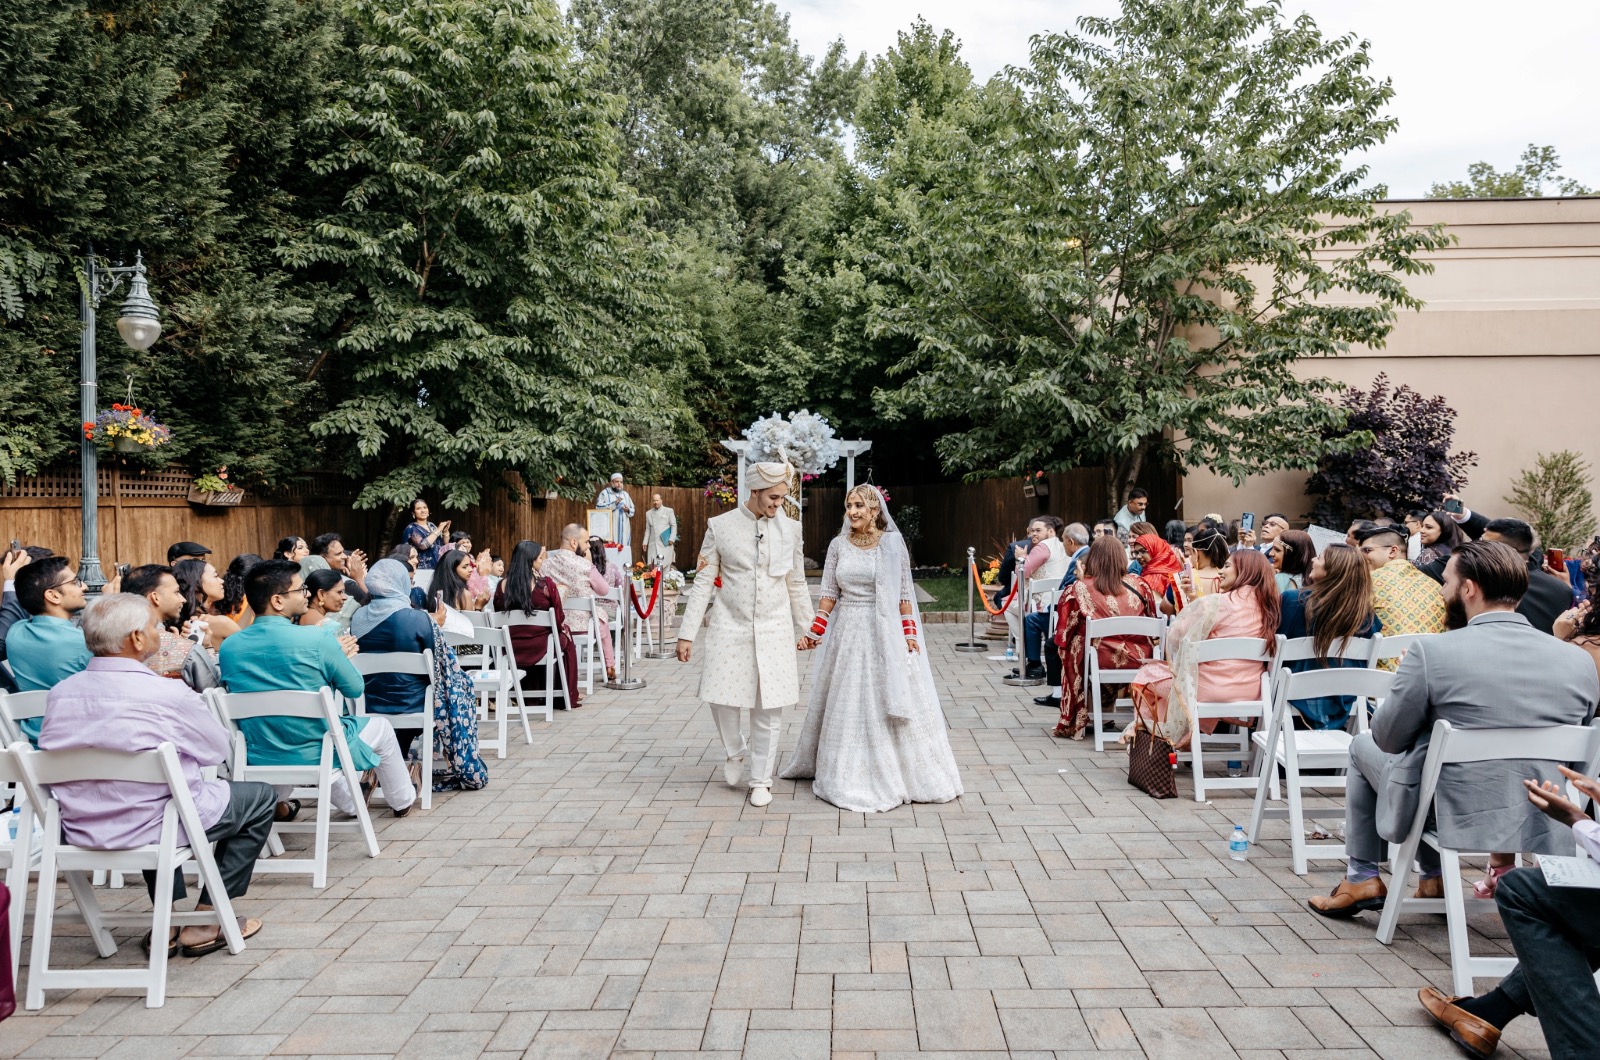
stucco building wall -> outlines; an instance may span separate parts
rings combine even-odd
[[[1380,372],[1427,395],[1441,394],[1457,412],[1456,448],[1477,451],[1478,461],[1463,492],[1473,506],[1489,514],[1514,514],[1502,500],[1519,471],[1531,466],[1539,453],[1571,448],[1600,463],[1600,196],[1592,198],[1392,202],[1390,208],[1409,210],[1418,225],[1444,221],[1459,242],[1430,256],[1435,272],[1407,278],[1407,288],[1427,303],[1421,311],[1401,313],[1384,349],[1359,348],[1340,358],[1303,363],[1298,370],[1305,375],[1324,375],[1365,389]],[[1241,511],[1284,511],[1298,524],[1312,503],[1304,493],[1305,473],[1272,474],[1248,480],[1242,488],[1206,472],[1192,472],[1184,481],[1184,517],[1191,522],[1208,511],[1235,518]]]

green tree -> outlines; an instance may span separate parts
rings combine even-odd
[[[1572,179],[1556,176],[1561,167],[1558,155],[1553,146],[1539,146],[1530,143],[1523,153],[1518,165],[1505,172],[1499,172],[1490,163],[1481,161],[1468,166],[1468,180],[1432,184],[1428,198],[1448,199],[1544,197],[1547,183],[1556,195],[1569,196],[1594,194],[1593,190]]]
[[[677,363],[691,343],[662,294],[661,249],[642,224],[635,198],[617,176],[616,99],[600,91],[572,54],[569,32],[553,0],[510,0],[491,7],[472,0],[415,0],[402,6],[355,0],[348,5],[348,36],[358,42],[336,100],[314,118],[327,147],[312,169],[341,191],[310,229],[285,248],[285,260],[340,292],[345,302],[327,337],[322,373],[342,399],[313,429],[344,452],[347,472],[365,481],[358,505],[402,504],[423,489],[438,491],[447,507],[471,504],[507,471],[518,471],[531,488],[584,492],[617,461],[656,455],[641,437],[670,416],[670,398],[649,386],[654,374]]]
[[[78,446],[77,311],[81,255],[89,241],[114,261],[142,248],[163,317],[164,337],[147,355],[134,354],[116,337],[116,297],[101,306],[98,344],[103,392],[117,400],[132,375],[137,400],[174,428],[175,440],[155,460],[179,459],[198,469],[226,463],[246,485],[282,481],[310,465],[314,448],[305,428],[318,412],[305,380],[305,328],[318,310],[317,293],[295,289],[272,250],[303,208],[298,127],[320,95],[331,40],[328,9],[318,0],[181,0],[161,5],[96,1],[86,9],[56,0],[18,0],[22,8],[0,21],[0,331],[0,475],[9,478],[70,454]]]
[[[1418,307],[1401,277],[1429,269],[1421,254],[1448,244],[1441,227],[1413,229],[1408,214],[1377,209],[1381,189],[1364,189],[1365,168],[1347,166],[1346,157],[1386,138],[1396,123],[1382,112],[1392,88],[1369,76],[1366,45],[1350,36],[1326,38],[1306,15],[1286,22],[1278,7],[1239,0],[1126,0],[1118,19],[1080,19],[1083,35],[1047,34],[1033,39],[1031,64],[979,92],[962,123],[924,126],[891,150],[886,169],[913,167],[930,182],[930,193],[893,197],[891,234],[869,249],[866,260],[890,297],[872,309],[873,335],[904,337],[915,349],[894,367],[903,382],[879,395],[886,416],[964,417],[971,425],[940,437],[936,446],[947,467],[972,477],[1104,462],[1110,467],[1107,502],[1113,503],[1153,457],[1213,469],[1236,480],[1267,470],[1315,466],[1321,430],[1344,416],[1326,397],[1336,384],[1295,374],[1297,361],[1383,343],[1398,309]]]
[[[1503,499],[1529,517],[1544,546],[1576,550],[1585,545],[1596,530],[1591,483],[1591,465],[1577,452],[1563,450],[1554,453],[1538,455],[1535,467],[1523,471],[1513,483],[1512,492]]]

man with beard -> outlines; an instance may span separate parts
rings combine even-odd
[[[1586,724],[1600,699],[1600,679],[1587,652],[1537,631],[1515,610],[1528,586],[1526,565],[1512,548],[1496,542],[1473,542],[1456,549],[1446,567],[1443,592],[1450,632],[1416,643],[1403,658],[1388,698],[1372,718],[1371,731],[1352,741],[1347,779],[1347,874],[1330,895],[1310,898],[1313,912],[1340,919],[1382,907],[1387,892],[1378,870],[1386,855],[1385,842],[1403,842],[1416,811],[1422,769],[1433,725],[1440,718],[1463,730]],[[1433,809],[1441,845],[1451,849],[1571,855],[1575,848],[1571,830],[1542,815],[1528,800],[1523,780],[1563,782],[1556,762],[1509,759],[1443,766]],[[1416,898],[1441,898],[1443,891],[1438,853],[1424,843],[1417,856],[1423,871]]]

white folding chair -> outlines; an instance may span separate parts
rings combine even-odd
[[[1533,760],[1564,763],[1592,778],[1600,768],[1600,717],[1583,727],[1575,725],[1501,729],[1458,729],[1442,718],[1434,723],[1420,781],[1418,807],[1407,837],[1391,857],[1391,880],[1377,933],[1378,942],[1391,945],[1401,912],[1445,913],[1451,958],[1452,990],[1456,995],[1472,996],[1474,978],[1502,978],[1516,967],[1516,958],[1471,956],[1467,919],[1467,901],[1493,910],[1495,901],[1469,895],[1461,880],[1460,857],[1487,852],[1461,851],[1445,847],[1429,820],[1443,766],[1502,760]],[[1407,894],[1416,856],[1423,842],[1437,850],[1442,865],[1443,899],[1418,899]],[[1577,793],[1568,785],[1569,798]]]
[[[8,827],[0,826],[0,862],[5,865],[4,882],[10,891],[9,922],[11,926],[10,951],[12,982],[18,981],[26,904],[31,872],[38,868],[41,854],[40,845],[34,842],[35,820],[32,802],[28,799],[22,785],[22,774],[14,754],[8,749],[0,749],[0,795],[8,796],[13,802],[13,811],[7,815],[16,825],[17,835],[13,842]],[[8,744],[15,745],[26,741],[12,740]]]
[[[155,751],[129,752],[96,749],[44,752],[32,750],[19,740],[10,749],[30,801],[45,814],[26,999],[28,1010],[43,1008],[46,989],[144,988],[147,1008],[162,1007],[166,991],[167,941],[173,925],[217,923],[231,953],[241,953],[245,944],[173,745],[163,742]],[[101,850],[76,846],[62,839],[60,807],[52,792],[53,785],[79,781],[112,781],[165,786],[169,792],[158,843],[127,850]],[[108,927],[149,922],[152,941],[148,966],[137,969],[52,969],[49,963],[54,924],[57,877],[63,875],[102,958],[118,952]],[[152,914],[107,913],[101,909],[83,872],[97,868],[126,871],[154,870],[157,880]],[[191,861],[197,862],[200,880],[214,904],[213,910],[179,913],[172,910],[172,874]],[[178,842],[180,825],[185,837],[202,837],[186,846]]]
[[[544,687],[534,694],[542,696],[546,722],[553,721],[554,701],[559,695],[570,707],[573,691],[567,688],[559,625],[552,609],[531,612],[513,611],[492,614],[491,621],[494,626],[507,631],[507,648],[510,644],[509,630],[522,625],[547,629],[547,649],[542,663],[545,673]],[[513,687],[519,709],[523,714],[526,731],[526,710],[520,679]],[[510,666],[515,667],[514,656],[509,656]],[[529,743],[531,743],[531,730],[527,730]]]
[[[475,629],[471,636],[445,631],[445,640],[453,646],[475,644],[483,650],[475,657],[481,660],[479,668],[467,672],[472,681],[477,701],[477,714],[480,722],[488,721],[488,706],[493,702],[499,735],[492,741],[479,737],[480,748],[495,749],[498,758],[504,759],[508,750],[508,724],[513,711],[520,718],[527,744],[532,746],[531,729],[521,695],[520,682],[523,672],[516,668],[508,632],[505,628],[483,627]]]
[[[0,690],[0,733],[6,745],[26,739],[20,722],[42,719],[45,713],[48,690],[34,691],[7,693]]]
[[[1297,673],[1281,670],[1276,685],[1274,707],[1267,730],[1252,734],[1259,769],[1249,832],[1251,843],[1259,842],[1264,817],[1287,818],[1294,873],[1306,875],[1308,859],[1342,859],[1346,856],[1344,843],[1309,843],[1305,836],[1306,820],[1343,820],[1345,813],[1342,797],[1331,808],[1306,810],[1303,803],[1303,791],[1335,789],[1342,796],[1352,736],[1346,729],[1297,731],[1293,724],[1293,701],[1329,696],[1381,697],[1388,693],[1394,674],[1367,668],[1332,668]],[[1284,770],[1286,805],[1268,807],[1268,790],[1280,767]],[[1345,657],[1365,661],[1362,655],[1371,651],[1369,640],[1350,641],[1351,654]],[[1302,769],[1334,770],[1330,774],[1303,776]]]
[[[1099,664],[1097,642],[1102,639],[1121,636],[1149,637],[1154,643],[1152,659],[1162,658],[1162,645],[1166,630],[1166,620],[1156,617],[1121,617],[1088,620],[1085,639],[1085,688],[1092,714],[1093,736],[1097,752],[1118,740],[1118,732],[1103,732],[1105,719],[1101,699],[1101,688],[1105,685],[1128,685],[1137,674],[1137,669],[1102,669]],[[1134,717],[1132,699],[1124,695],[1114,701],[1111,719],[1117,723],[1131,722]]]
[[[1238,755],[1241,763],[1250,752],[1250,738],[1248,728],[1233,734],[1204,734],[1200,724],[1203,720],[1232,718],[1265,720],[1271,709],[1274,660],[1268,641],[1260,638],[1218,638],[1200,642],[1195,648],[1196,663],[1203,669],[1206,664],[1223,661],[1243,661],[1263,664],[1256,698],[1233,701],[1217,702],[1202,701],[1193,704],[1191,712],[1192,734],[1189,751],[1185,752],[1192,766],[1196,802],[1205,802],[1207,789],[1249,789],[1257,786],[1257,778],[1252,775],[1207,778],[1205,774],[1204,751],[1206,745],[1221,746]]]
[[[420,730],[422,776],[418,795],[423,811],[431,808],[434,739],[436,726],[433,680],[433,654],[430,648],[421,652],[360,652],[351,660],[364,679],[381,674],[422,676],[425,686],[422,710],[402,713],[386,713],[372,712],[367,709],[365,694],[353,700],[352,714],[364,718],[377,717],[386,719],[395,729],[412,728]]]
[[[330,835],[334,832],[361,834],[369,857],[379,857],[378,845],[360,786],[360,774],[354,765],[331,688],[315,691],[270,691],[250,693],[234,693],[212,688],[205,693],[234,734],[230,776],[237,781],[255,781],[307,789],[305,794],[317,798],[314,821],[275,822],[274,833],[311,833],[315,837],[311,858],[274,857],[257,861],[256,873],[310,873],[315,889],[326,886]],[[317,763],[279,765],[251,764],[241,721],[276,717],[321,720],[326,726]],[[352,820],[333,821],[330,794],[336,770],[344,777],[357,813]]]
[[[573,633],[573,640],[577,653],[577,664],[580,670],[583,689],[586,694],[593,691],[596,670],[603,666],[596,627],[599,623],[592,597],[570,597],[562,602],[567,615],[579,614],[585,616],[580,632]]]

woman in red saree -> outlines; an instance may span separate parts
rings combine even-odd
[[[1144,534],[1135,538],[1133,544],[1143,553],[1139,556],[1141,564],[1140,578],[1153,594],[1159,606],[1170,600],[1170,605],[1160,607],[1164,613],[1173,614],[1182,608],[1182,598],[1176,580],[1183,567],[1182,559],[1163,538],[1154,534]]]
[[[1078,740],[1085,739],[1092,715],[1085,685],[1087,629],[1089,620],[1122,617],[1154,617],[1157,613],[1155,596],[1144,581],[1128,572],[1127,555],[1114,536],[1096,537],[1080,566],[1078,579],[1063,592],[1058,605],[1055,640],[1062,657],[1061,717],[1052,734],[1057,737]],[[1123,636],[1100,639],[1095,645],[1100,666],[1105,669],[1137,669],[1153,654],[1154,642],[1148,638]],[[1117,690],[1108,686],[1101,690],[1107,695],[1114,695]]]

